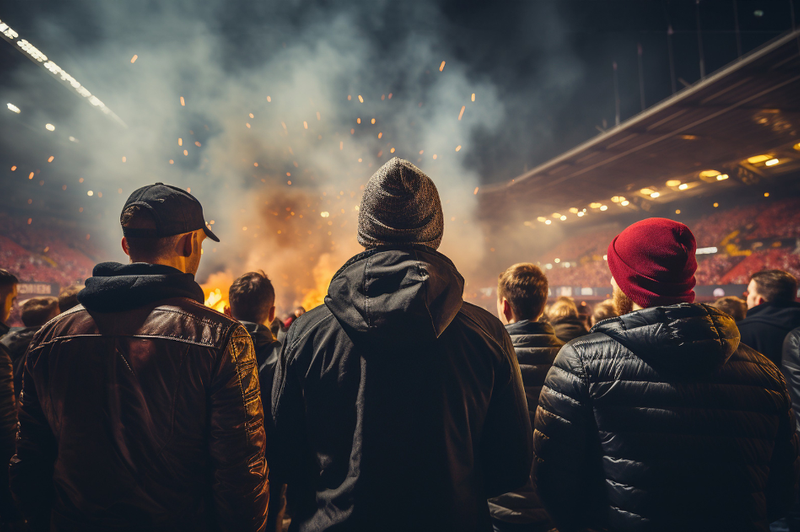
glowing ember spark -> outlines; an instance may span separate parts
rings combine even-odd
[[[359,158],[358,161],[360,164],[362,162],[362,158]]]
[[[458,145],[455,149],[456,152],[460,151],[462,147],[461,145]]]
[[[440,67],[439,66],[439,71],[442,72],[445,66],[446,62],[444,61],[442,61]]]
[[[50,156],[48,159],[48,163],[50,163],[54,160],[54,156]]]
[[[122,162],[125,163],[127,159],[126,158],[124,155],[122,158]]]
[[[340,141],[340,150],[343,150],[343,141]]]
[[[308,126],[307,121],[303,121],[303,123],[304,129],[308,130]]]
[[[359,118],[357,118],[357,124],[361,124],[361,119]]]
[[[420,150],[419,153],[421,156],[424,152],[424,150]]]
[[[291,173],[290,172],[286,172],[287,177],[290,177],[291,175]]]
[[[252,119],[254,118],[254,114],[253,113],[249,113],[249,117]]]
[[[12,166],[11,169],[11,171],[16,171],[17,167],[18,166]]]
[[[254,162],[254,167],[258,167],[258,163],[256,162]]]
[[[245,124],[248,129],[252,128],[251,127],[251,124],[249,123],[247,123]]]
[[[267,96],[267,101],[270,102],[271,102],[271,97],[269,96]]]
[[[391,148],[390,151],[390,153],[394,153],[395,152],[395,148]]]
[[[461,120],[465,110],[465,106],[462,106],[462,107],[459,114],[458,118],[459,122]]]
[[[198,141],[196,141],[195,144],[197,147],[201,147],[201,143]]]
[[[348,101],[352,100],[351,99],[351,95],[348,95],[347,98]]]
[[[29,180],[32,180],[34,176],[34,172],[30,172],[29,176],[28,177]]]
[[[169,162],[169,164],[172,164],[170,165],[174,164],[174,160],[172,159],[170,159]]]
[[[181,146],[182,146],[182,138],[179,138],[178,141],[178,145]]]
[[[376,119],[374,118],[372,118],[371,121],[372,124],[375,124],[376,123]]]
[[[380,140],[382,137],[382,132],[379,132],[378,137]]]
[[[135,63],[138,58],[138,55],[135,54],[130,60],[131,64]]]
[[[393,94],[391,93],[389,93],[388,98],[388,99],[392,99]]]
[[[184,150],[183,152],[185,156],[188,156],[188,150]]]
[[[183,96],[181,96],[180,99],[181,106],[185,106],[185,101]]]
[[[478,195],[477,194],[479,190],[479,187],[476,187],[473,192],[474,195]]]
[[[475,102],[475,93],[472,93],[471,97],[471,101],[474,102]]]
[[[292,185],[292,181],[290,180],[288,180],[287,183],[290,187]],[[280,234],[280,231],[279,232]]]
[[[360,102],[361,103],[365,102],[364,101],[362,96],[360,95],[358,95],[358,98]]]

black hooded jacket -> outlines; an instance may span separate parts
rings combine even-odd
[[[500,322],[489,313],[462,301],[463,279],[448,258],[424,246],[401,249],[376,248],[353,257],[334,275],[324,305],[305,313],[290,327],[273,386],[272,408],[277,438],[268,446],[275,476],[288,482],[293,515],[292,530],[425,531],[457,530],[463,532],[491,530],[487,498],[522,486],[529,477],[532,439],[523,386],[510,338]]]
[[[590,528],[620,531],[768,531],[770,522],[784,514],[792,506],[800,464],[790,400],[781,373],[767,358],[739,342],[739,333],[732,318],[711,306],[696,304],[649,308],[597,323],[591,334],[571,342],[562,349],[548,375],[540,399],[535,422],[535,481],[546,508],[561,532]]]
[[[25,362],[16,451],[10,467],[11,488],[32,531],[126,531],[261,532],[265,525],[268,494],[262,403],[260,399],[254,350],[248,333],[235,321],[202,305],[203,293],[193,276],[164,265],[103,263],[98,265],[77,298],[82,303],[53,319],[34,336]]]
[[[800,303],[796,302],[783,303],[767,302],[747,310],[746,318],[737,323],[741,336],[741,342],[766,356],[780,368],[783,342],[787,334],[795,328],[800,326]]]

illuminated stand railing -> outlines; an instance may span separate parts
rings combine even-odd
[[[90,104],[98,109],[121,125],[127,128],[126,124],[98,98],[94,95],[73,77],[51,60],[37,48],[25,39],[20,39],[18,33],[0,19],[0,36],[11,44],[32,61],[51,73],[55,78],[63,84],[68,87]]]

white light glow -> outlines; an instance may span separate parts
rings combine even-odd
[[[765,162],[764,164],[769,167],[772,166],[776,165],[780,163],[779,159],[775,158],[774,158]]]
[[[322,211],[321,213],[320,211],[320,216],[324,218],[328,218],[330,215],[331,214],[327,211]]]
[[[608,208],[608,206],[606,205],[602,205],[600,208],[601,211],[606,211]]]
[[[627,200],[625,200],[620,203],[621,206],[627,206],[631,203]]]
[[[718,248],[716,247],[706,247],[702,248],[698,248],[696,249],[696,253],[697,255],[710,254],[714,254],[718,252]]]
[[[53,131],[55,130],[55,126],[49,123],[45,125],[45,128],[49,131]]]
[[[685,190],[689,188],[688,184],[684,183],[678,186],[679,190]]]
[[[15,113],[19,114],[21,111],[17,106],[11,103],[7,103],[7,106],[9,110]]]
[[[658,192],[654,192],[650,194],[650,197],[654,199],[660,197],[660,193]]]

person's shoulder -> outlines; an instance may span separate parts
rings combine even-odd
[[[505,327],[498,318],[486,310],[476,305],[464,301],[458,315],[474,323],[487,333],[496,338],[503,337],[507,332]]]
[[[285,346],[289,348],[295,345],[302,340],[307,338],[322,327],[331,326],[338,323],[331,312],[324,303],[304,313],[293,321],[288,330],[285,338],[283,342]]]
[[[733,372],[740,377],[748,378],[758,384],[767,388],[782,389],[784,380],[781,371],[768,357],[744,343],[740,343],[738,347],[722,367],[729,372]]]

